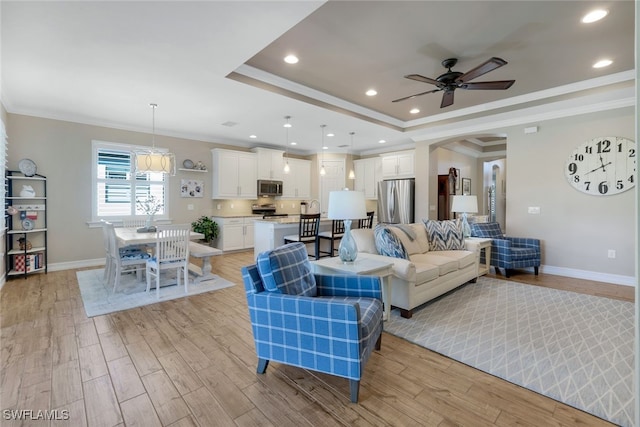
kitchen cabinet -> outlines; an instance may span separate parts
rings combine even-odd
[[[307,160],[292,158],[288,158],[290,169],[289,173],[283,175],[283,193],[282,198],[297,199],[311,199],[311,161]]]
[[[221,149],[212,149],[213,162],[212,193],[212,199],[257,199],[257,158],[255,153]]]
[[[378,181],[382,180],[382,160],[379,156],[374,158],[370,158],[355,160],[354,165],[355,176],[354,189],[357,191],[362,191],[367,199],[377,199],[377,185]]]
[[[223,251],[241,250],[242,249],[253,248],[254,244],[254,221],[260,217],[251,216],[249,217],[235,217],[231,218],[225,217],[215,217],[211,218],[219,225],[219,231],[217,239],[217,248]]]
[[[414,158],[415,154],[414,150],[391,153],[381,155],[382,161],[382,174],[384,179],[395,178],[415,178],[414,162],[415,162]]]
[[[283,157],[284,151],[257,147],[251,150],[257,155],[257,179],[276,180],[282,180],[284,172],[283,171],[284,166]]]

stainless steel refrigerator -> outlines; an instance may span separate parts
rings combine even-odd
[[[378,187],[377,218],[379,223],[387,223],[406,224],[414,222],[415,186],[415,179],[398,179],[396,180],[383,180],[378,183]]]

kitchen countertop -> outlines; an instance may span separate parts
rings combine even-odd
[[[299,224],[299,215],[290,215],[286,217],[280,217],[262,218],[255,221],[257,222],[262,222],[276,224]],[[321,223],[331,221],[330,219],[321,217],[320,221]]]

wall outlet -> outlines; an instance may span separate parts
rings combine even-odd
[[[608,252],[608,258],[613,259],[617,258],[616,257],[616,251],[612,249],[609,249]]]
[[[193,204],[189,204],[188,203],[187,208],[189,211],[193,211],[194,210],[194,206]]]
[[[217,210],[220,210],[221,209],[221,205],[219,202],[216,207]]]
[[[295,208],[295,203],[292,203],[292,206],[290,207]]]
[[[232,202],[230,205],[231,210],[232,209],[234,208],[234,204]]]
[[[528,207],[528,213],[531,214],[540,214],[540,207]]]
[[[281,210],[282,209],[284,208],[284,204],[282,202],[280,205]]]

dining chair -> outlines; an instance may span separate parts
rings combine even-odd
[[[371,211],[366,213],[367,217],[359,220],[359,224],[358,228],[373,228],[373,219],[375,211]]]
[[[107,283],[113,282],[113,288],[112,293],[115,293],[120,283],[121,275],[127,273],[135,271],[138,279],[142,279],[142,272],[145,264],[150,257],[149,253],[133,248],[119,248],[116,237],[114,226],[111,222],[104,222],[103,227],[105,231],[104,234],[107,239],[106,248],[108,252],[105,269],[106,271],[106,279]]]
[[[315,214],[300,214],[298,235],[288,235],[284,236],[284,243],[303,242],[305,246],[309,243],[314,243],[315,254],[315,260],[319,259],[319,242],[318,237],[320,218],[320,213]]]
[[[333,257],[335,256],[334,253],[337,248],[333,249],[335,248],[334,242],[340,240],[344,234],[345,231],[344,220],[332,220],[332,230],[323,231],[318,233],[318,254],[328,254],[328,256]],[[329,251],[324,251],[320,249],[322,240],[329,240]]]
[[[156,294],[158,299],[160,298],[160,277],[162,271],[176,269],[177,284],[179,287],[182,279],[184,283],[185,294],[188,292],[188,275],[189,253],[190,224],[179,224],[177,225],[161,225],[157,226],[157,233],[155,251],[155,256],[146,260],[146,277],[147,285],[146,292],[150,291],[152,278],[155,279]]]

